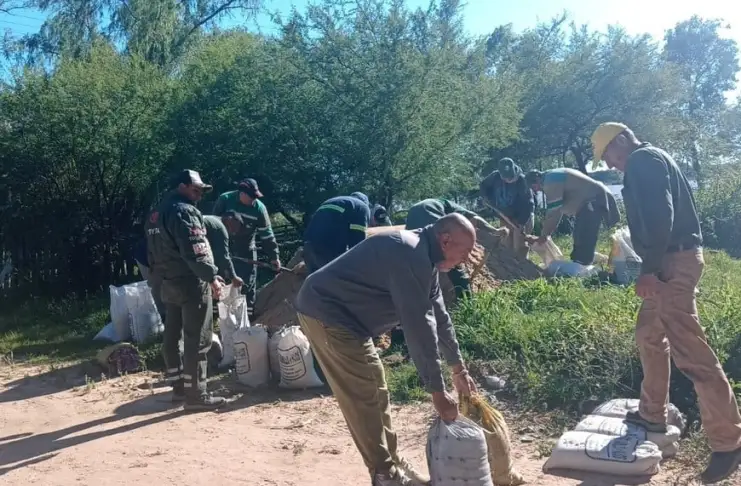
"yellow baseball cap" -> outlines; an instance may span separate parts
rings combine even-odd
[[[626,125],[618,122],[607,122],[598,126],[593,133],[591,137],[591,141],[593,146],[593,157],[592,168],[595,169],[601,160],[608,145],[614,140],[616,136],[629,128]]]

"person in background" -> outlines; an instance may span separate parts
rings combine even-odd
[[[624,173],[623,195],[632,243],[642,262],[641,273],[636,283],[636,294],[643,299],[636,326],[636,340],[644,372],[639,410],[625,419],[652,432],[665,433],[672,357],[676,366],[693,382],[698,398],[702,421],[712,452],[709,463],[700,477],[704,483],[718,483],[734,474],[741,460],[741,417],[734,393],[716,355],[710,346],[699,322],[696,300],[697,287],[704,268],[701,229],[693,195],[687,180],[672,157],[666,151],[639,140],[631,129],[624,124],[611,122],[600,125],[593,134],[594,161],[604,160],[608,167]]]
[[[544,243],[556,230],[563,215],[575,216],[573,235],[573,250],[571,254],[571,260],[585,266],[593,264],[600,226],[604,220],[605,227],[614,227],[620,220],[620,212],[615,198],[605,185],[576,170],[568,168],[559,168],[543,172],[530,170],[525,177],[534,192],[542,191],[546,200],[547,212],[543,222],[540,237],[529,235],[527,238],[530,243]]]
[[[459,214],[451,214],[422,229],[389,231],[367,239],[308,277],[299,291],[295,305],[302,328],[307,337],[344,416],[349,430],[371,476],[373,486],[405,486],[430,484],[430,478],[416,471],[397,451],[397,437],[392,428],[388,388],[382,363],[372,340],[401,323],[410,355],[438,413],[446,421],[456,420],[458,413],[456,401],[446,390],[441,368],[440,351],[452,369],[454,387],[466,396],[476,389],[463,361],[450,317],[446,310],[440,289],[438,275],[464,262],[474,246],[477,235],[471,223]]]
[[[365,239],[368,226],[370,222],[370,212],[369,201],[366,195],[360,192],[355,192],[348,196],[340,196],[329,199],[322,204],[313,215],[305,231],[303,251],[305,263],[309,273],[313,273]]]
[[[475,226],[489,230],[496,231],[492,226],[474,212],[466,209],[459,205],[446,199],[440,198],[433,198],[420,201],[414,205],[408,210],[405,228],[408,230],[413,230],[422,228],[434,223],[438,220],[447,215],[456,213],[461,215],[470,220]],[[454,287],[457,300],[471,293],[471,283],[466,271],[462,263],[449,270],[447,273]]]
[[[206,235],[212,250],[214,258],[214,262],[219,271],[219,275],[226,281],[231,281],[235,286],[239,287],[243,285],[243,280],[236,274],[233,262],[230,255],[229,241],[231,236],[239,234],[244,225],[242,215],[232,210],[223,213],[221,217],[217,217],[212,215],[207,215],[203,217],[204,225],[206,229]]]
[[[207,390],[207,355],[212,343],[213,328],[212,295],[218,295],[224,283],[218,272],[210,245],[208,241],[202,215],[195,205],[212,186],[203,183],[197,171],[184,170],[172,180],[172,190],[147,220],[148,259],[161,283],[161,296],[166,308],[166,316],[163,349],[166,367],[166,381],[173,386],[173,402],[185,401],[186,410],[201,410],[217,408],[225,403],[225,398],[211,396]],[[182,333],[184,337],[184,351],[181,358],[178,343]]]
[[[511,158],[502,158],[498,164],[498,170],[491,173],[480,184],[480,192],[485,202],[491,207],[506,217],[509,221],[500,218],[502,224],[510,229],[504,244],[523,258],[527,257],[529,250],[526,238],[533,230],[535,203],[533,193],[520,167]]]
[[[370,225],[371,227],[388,226],[393,226],[393,223],[385,207],[379,204],[375,204],[371,212],[371,218]]]
[[[262,252],[270,261],[274,269],[278,271],[281,265],[278,245],[271,225],[271,221],[266,207],[259,199],[263,197],[263,193],[259,189],[257,182],[251,178],[247,178],[238,183],[238,189],[221,194],[215,203],[212,213],[220,217],[228,211],[233,211],[241,215],[243,222],[241,231],[237,235],[232,235],[230,249],[237,275],[244,281],[243,292],[246,296],[249,318],[253,320],[257,286],[257,267],[247,261],[257,261],[256,235],[260,237],[260,247]]]

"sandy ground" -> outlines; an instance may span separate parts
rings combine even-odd
[[[152,385],[158,381],[157,375],[145,374],[100,381],[100,372],[90,365],[77,365],[61,369],[0,366],[0,483],[7,485],[88,485],[153,484],[159,486],[218,485],[326,486],[371,484],[333,399],[318,392],[291,392],[271,390],[238,394],[235,401],[222,411],[188,415],[170,404],[167,390]],[[520,437],[512,425],[516,464],[530,484],[548,486],[601,486],[623,484],[679,485],[694,484],[687,476],[678,477],[676,472],[664,472],[651,480],[629,481],[585,476],[568,478],[545,475],[540,471],[544,460],[536,458],[540,439]],[[428,406],[394,407],[395,427],[399,435],[402,453],[421,469],[427,468],[424,453],[428,423],[432,413]]]

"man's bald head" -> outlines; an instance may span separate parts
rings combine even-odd
[[[465,261],[474,247],[476,240],[476,232],[472,223],[466,218],[457,213],[453,213],[445,216],[436,221],[433,225],[433,231],[442,251],[444,259],[436,265],[441,272],[446,272]]]

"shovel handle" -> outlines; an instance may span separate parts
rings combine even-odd
[[[239,257],[231,257],[234,259],[263,268],[271,270],[277,273],[284,272],[294,273],[293,270],[286,267],[280,267],[276,270],[273,266],[267,263],[255,260],[247,259]]]

